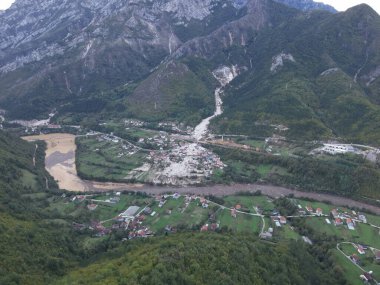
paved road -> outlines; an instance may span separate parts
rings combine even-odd
[[[170,192],[177,192],[183,194],[209,195],[222,196],[232,195],[242,191],[247,192],[254,192],[261,189],[262,194],[275,198],[291,194],[298,198],[310,198],[322,202],[327,201],[335,205],[353,207],[361,209],[365,209],[374,213],[380,215],[380,207],[370,205],[347,198],[336,196],[329,194],[321,194],[313,192],[304,192],[277,186],[270,185],[248,184],[236,184],[232,185],[218,185],[199,187],[189,186],[185,187],[153,186],[145,185],[141,187],[120,187],[118,190],[145,192],[151,194],[160,194]]]
[[[366,272],[368,272],[358,264],[352,261],[351,258],[340,249],[340,245],[343,244],[350,244],[355,248],[357,248],[356,244],[352,242],[340,242],[342,243],[338,243],[336,247],[339,252],[343,255],[351,262],[361,270],[361,271]],[[373,279],[375,283],[375,284],[379,284],[377,280]],[[377,250],[379,249],[373,248],[370,249]]]

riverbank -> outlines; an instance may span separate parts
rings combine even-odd
[[[352,208],[364,209],[372,212],[380,216],[380,207],[353,200],[349,198],[331,195],[332,194],[323,194],[312,192],[305,192],[278,186],[254,184],[234,184],[232,185],[217,185],[197,187],[180,187],[158,186],[149,186],[147,185],[137,190],[131,188],[123,190],[130,191],[138,191],[150,194],[160,194],[170,192],[177,192],[181,194],[209,195],[220,196],[225,196],[237,194],[240,192],[248,192],[253,193],[260,190],[262,194],[273,198],[277,198],[282,196],[293,195],[297,198],[307,198],[322,202],[327,202],[339,206],[346,206]]]
[[[251,184],[215,185],[198,187],[194,186],[178,187],[180,186],[157,186],[138,184],[119,183],[90,181],[82,180],[78,175],[76,170],[75,157],[76,147],[75,140],[75,136],[70,134],[50,134],[43,135],[23,137],[24,140],[29,141],[43,140],[47,143],[47,147],[45,161],[47,171],[57,180],[60,189],[78,192],[94,192],[123,191],[144,192],[150,194],[160,194],[170,192],[174,192],[201,195],[209,195],[222,196],[233,195],[240,192],[255,192],[259,190],[265,195],[275,198],[291,194],[298,198],[307,198],[330,203],[339,206],[345,206],[365,209],[380,215],[380,207],[353,200],[348,198],[327,194],[323,194],[312,192],[304,192],[283,187],[269,185]]]
[[[45,158],[45,168],[56,181],[61,189],[76,191],[85,191],[89,189],[83,181],[78,177],[76,169],[75,158],[76,147],[75,140],[75,136],[71,134],[58,133],[56,134],[52,134],[42,135],[23,137],[24,140],[29,141],[33,141],[42,140],[46,142],[47,146]]]

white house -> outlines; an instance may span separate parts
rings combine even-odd
[[[321,150],[327,153],[335,155],[336,154],[344,154],[350,152],[355,152],[355,148],[350,145],[340,144],[324,144],[324,145]]]

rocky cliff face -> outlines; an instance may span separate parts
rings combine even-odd
[[[334,13],[338,12],[332,7],[332,6],[317,2],[315,2],[312,0],[275,0],[276,2],[281,3],[294,8],[299,9],[303,11],[318,10],[325,10]]]
[[[223,65],[237,65],[242,72],[235,81],[245,88],[232,91],[226,90],[225,113],[219,119],[226,130],[235,129],[238,124],[244,132],[252,125],[253,114],[262,116],[255,121],[268,121],[274,118],[287,117],[292,112],[297,113],[297,120],[305,114],[313,114],[308,110],[299,115],[301,107],[315,105],[319,94],[310,93],[314,99],[301,97],[299,108],[276,108],[285,104],[281,101],[287,96],[276,97],[280,103],[267,99],[274,81],[290,70],[302,77],[300,86],[312,86],[316,80],[313,76],[331,68],[341,68],[347,75],[355,78],[354,83],[365,85],[363,93],[371,99],[369,105],[380,102],[378,49],[379,45],[379,16],[366,5],[341,13],[333,14],[309,9],[330,9],[308,0],[163,0],[17,0],[13,6],[0,15],[0,109],[7,109],[7,118],[29,119],[44,116],[55,109],[77,124],[90,113],[104,112],[102,116],[111,117],[117,112],[120,117],[136,117],[143,120],[174,120],[194,125],[212,114],[215,80],[211,75],[211,71]],[[263,97],[265,104],[246,104],[259,97],[256,93]],[[276,3],[282,3],[308,11],[307,13]],[[258,87],[268,86],[258,93]],[[263,110],[252,111],[259,105]],[[303,90],[291,94],[305,94]],[[233,81],[229,88],[236,87]],[[295,105],[289,101],[289,106]]]
[[[4,92],[0,102],[8,109],[23,103],[26,96],[29,101],[35,97],[58,96],[60,102],[62,98],[97,92],[111,88],[139,79],[148,74],[166,58],[174,53],[185,43],[198,37],[211,34],[219,29],[227,22],[237,20],[246,14],[246,6],[257,5],[255,0],[248,1],[240,0],[161,0],[157,1],[147,0],[109,0],[104,5],[104,1],[56,0],[17,0],[12,7],[4,12],[0,17],[0,85]],[[213,45],[200,44],[189,44],[195,53],[209,53]],[[36,109],[34,113],[46,110],[50,103],[35,99],[32,104]],[[260,17],[252,23],[257,29],[262,23],[264,18]],[[18,73],[18,80],[9,82]],[[232,33],[224,31],[227,37]]]

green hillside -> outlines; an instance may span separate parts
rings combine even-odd
[[[164,238],[159,238],[143,241],[133,242],[116,251],[110,253],[93,264],[73,272],[55,284],[153,284],[157,285],[182,284],[317,284],[344,284],[339,275],[328,270],[322,272],[321,267],[307,250],[304,244],[293,242],[274,245],[258,241],[251,237],[239,235],[201,234],[179,234]]]
[[[289,23],[261,33],[248,49],[248,53],[254,63],[253,68],[236,79],[228,90],[225,100],[225,114],[214,121],[214,129],[223,133],[237,133],[253,135],[266,135],[258,128],[256,124],[283,124],[291,129],[284,135],[293,139],[306,140],[340,137],[350,142],[354,141],[358,142],[380,144],[379,128],[380,124],[379,88],[376,88],[378,79],[368,85],[368,75],[378,66],[380,55],[380,18],[369,6],[361,5],[344,12],[333,15],[323,12],[313,12],[310,16],[300,15]],[[283,59],[283,66],[279,66],[275,71],[270,71],[273,57],[281,53],[293,55],[294,61]]]
[[[79,257],[78,252],[75,248],[76,240],[71,233],[68,221],[63,223],[58,221],[61,217],[55,213],[50,212],[46,209],[49,204],[49,199],[55,196],[56,184],[44,169],[44,145],[40,143],[36,153],[36,166],[32,164],[36,145],[27,143],[17,138],[0,131],[0,245],[0,253],[2,257],[0,261],[0,284],[48,284],[53,277],[62,274],[67,266],[76,262]],[[49,190],[46,189],[46,182],[49,186]]]

